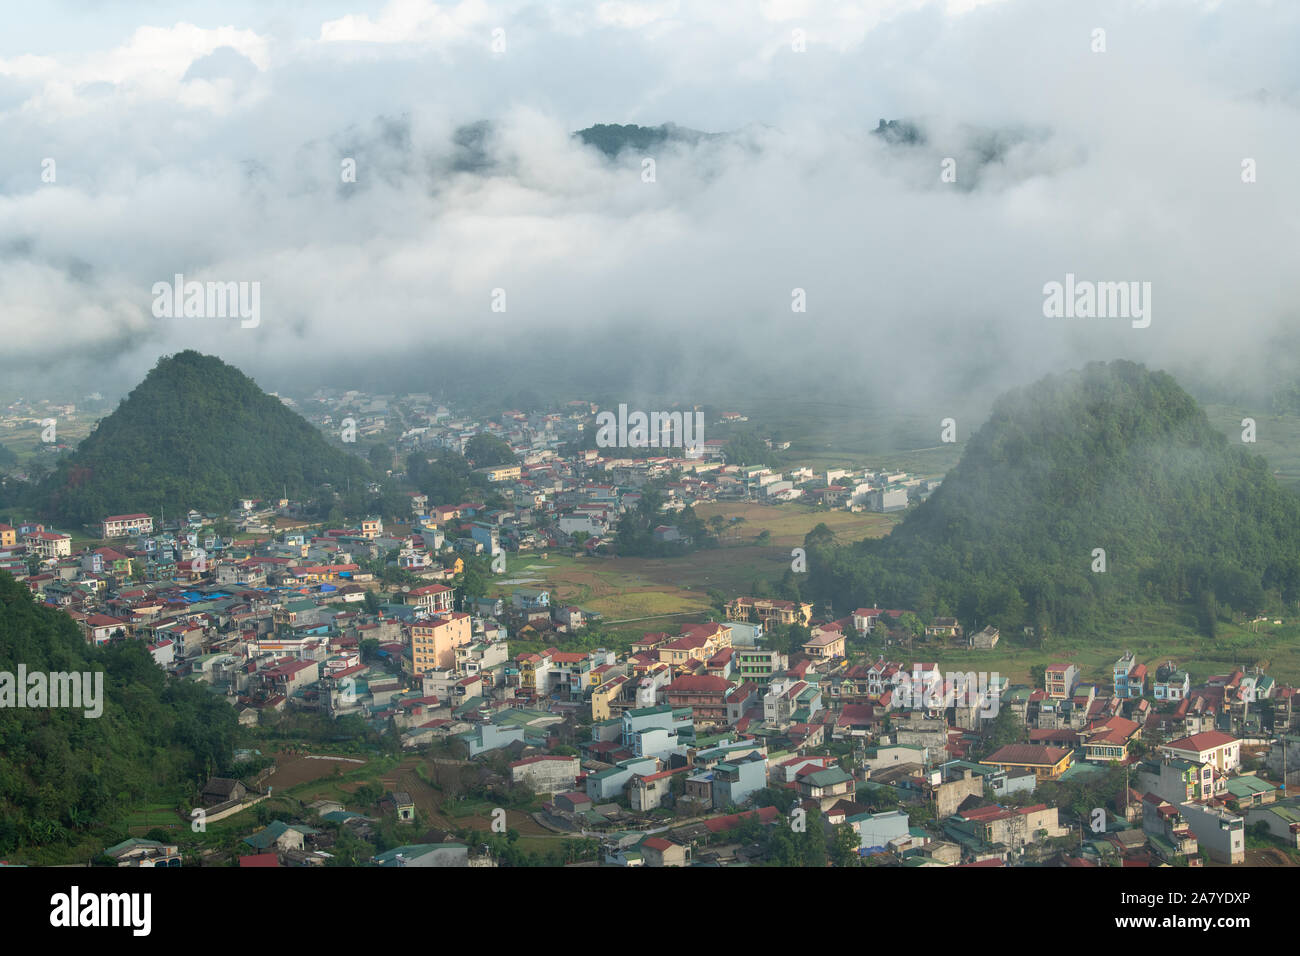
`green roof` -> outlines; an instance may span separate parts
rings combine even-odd
[[[455,843],[434,843],[430,844],[408,845],[400,846],[376,855],[373,859],[380,866],[388,865],[395,862],[399,855],[408,858],[419,857],[439,849],[469,849],[465,844]]]
[[[822,787],[850,781],[854,778],[838,766],[833,766],[808,775],[804,779],[814,786]]]
[[[1273,791],[1279,789],[1274,785],[1266,782],[1253,775],[1244,775],[1231,778],[1227,781],[1227,790],[1235,796],[1249,796],[1260,793]]]

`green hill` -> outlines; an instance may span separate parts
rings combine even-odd
[[[236,724],[233,708],[197,684],[168,679],[139,641],[126,641],[95,650],[88,646],[74,622],[65,613],[36,603],[27,588],[0,571],[0,671],[15,676],[21,663],[28,672],[103,672],[99,717],[86,717],[87,707],[16,707],[12,698],[0,710],[0,857],[19,851],[21,859],[59,863],[94,830],[106,846],[126,836],[119,822],[124,811],[149,801],[182,799],[187,786],[229,765]]]
[[[1300,500],[1277,484],[1263,459],[1213,429],[1202,410],[1169,375],[1119,360],[1047,379],[999,398],[988,422],[971,437],[960,460],[931,498],[913,509],[887,538],[842,547],[816,531],[809,539],[811,580],[805,591],[843,611],[870,604],[918,609],[923,615],[956,614],[966,623],[993,624],[1017,639],[1024,625],[1091,634],[1105,628],[1107,613],[1134,602],[1197,602],[1205,629],[1213,634],[1215,617],[1232,610],[1252,613],[1271,601],[1294,602],[1300,594]],[[1095,548],[1104,550],[1105,570],[1101,573]]]
[[[226,511],[241,497],[308,497],[325,482],[338,487],[351,480],[365,480],[371,476],[366,462],[329,445],[314,427],[235,368],[212,356],[186,351],[163,359],[114,411],[56,469],[37,489],[37,507],[62,522],[91,523],[109,514],[139,512],[176,514],[183,510]]]

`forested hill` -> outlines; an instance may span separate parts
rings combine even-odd
[[[225,512],[241,497],[307,496],[326,481],[339,488],[349,480],[367,480],[370,471],[364,461],[329,445],[312,425],[235,368],[214,357],[187,351],[162,359],[140,384],[38,488],[38,505],[44,513],[64,522],[93,522],[108,514],[163,510],[172,513],[191,508]]]
[[[815,597],[831,599],[837,612],[868,605],[918,609],[923,615],[947,614],[1000,627],[1005,635],[1018,638],[1024,625],[1087,633],[1103,626],[1106,612],[1129,602],[1196,602],[1212,628],[1216,610],[1254,611],[1266,600],[1265,590],[1288,602],[1300,595],[1300,501],[1277,484],[1262,458],[1214,430],[1201,409],[1169,375],[1120,360],[1047,379],[999,398],[988,422],[971,437],[958,464],[928,501],[915,508],[887,538],[840,547],[823,535],[810,537],[810,587]],[[1100,568],[1094,549],[1104,549],[1105,571]]]
[[[102,845],[110,845],[127,836],[120,821],[124,812],[147,801],[175,797],[176,782],[195,783],[229,766],[237,721],[230,704],[193,682],[169,679],[139,641],[125,641],[92,650],[68,614],[37,603],[26,587],[0,571],[0,671],[17,676],[19,664],[28,672],[103,673],[99,716],[86,716],[89,707],[17,707],[11,698],[0,710],[0,858],[18,851],[20,860],[31,858],[23,851],[44,847],[42,862],[61,861],[60,853],[84,840],[91,829],[102,834]]]

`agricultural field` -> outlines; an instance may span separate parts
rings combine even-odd
[[[516,586],[550,589],[552,606],[575,605],[603,614],[606,625],[645,624],[628,630],[638,632],[667,626],[677,617],[683,622],[709,612],[708,590],[715,589],[731,596],[749,591],[755,578],[778,579],[790,565],[790,548],[801,544],[808,531],[824,521],[835,533],[850,540],[883,535],[896,523],[898,516],[818,510],[810,506],[794,504],[776,506],[748,503],[705,504],[695,510],[705,521],[717,514],[728,520],[723,546],[672,558],[574,558],[566,554],[550,553],[545,560],[538,555],[510,555],[506,574],[494,581],[490,593],[507,599]],[[762,547],[753,542],[762,530],[771,532],[771,542]],[[735,517],[743,518],[743,523],[731,524]]]

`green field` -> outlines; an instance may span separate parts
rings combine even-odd
[[[1004,639],[992,652],[918,644],[910,651],[901,652],[914,660],[937,660],[943,670],[996,672],[1014,682],[1027,682],[1031,668],[1064,659],[1080,665],[1082,680],[1111,683],[1111,664],[1129,649],[1153,676],[1155,667],[1170,659],[1188,671],[1194,685],[1213,675],[1229,673],[1236,667],[1260,665],[1279,683],[1300,683],[1300,620],[1284,617],[1282,625],[1260,624],[1259,631],[1220,622],[1218,638],[1210,639],[1197,631],[1194,608],[1179,607],[1169,610],[1151,608],[1116,618],[1113,631],[1102,638],[1054,638],[1043,648],[1024,647]],[[889,656],[899,657],[900,651],[891,647]]]
[[[826,511],[800,504],[768,505],[745,503],[718,504],[709,503],[698,506],[697,513],[706,520],[717,513],[729,520],[723,546],[669,558],[576,558],[566,552],[508,556],[506,573],[491,582],[489,594],[508,600],[515,587],[529,587],[550,589],[552,606],[575,605],[604,615],[606,627],[627,624],[627,634],[637,638],[643,631],[663,629],[710,613],[709,589],[721,591],[729,597],[749,592],[755,579],[778,580],[791,564],[791,548],[802,543],[807,532],[822,522],[848,541],[885,534],[897,521],[896,515]],[[754,541],[764,529],[771,533],[771,542],[761,547]],[[730,524],[732,517],[744,517],[744,523]]]

